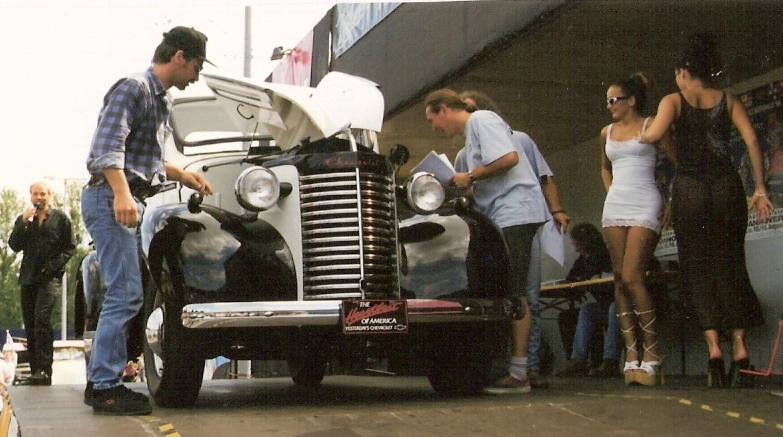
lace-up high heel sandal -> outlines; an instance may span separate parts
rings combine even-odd
[[[644,355],[651,355],[656,359],[652,361],[645,361],[642,357],[636,377],[636,382],[642,385],[649,386],[656,386],[664,384],[665,380],[662,370],[663,357],[651,352],[657,345],[657,339],[649,344],[643,343]],[[639,326],[644,336],[654,338],[657,336],[657,332],[650,329],[656,320],[655,314],[655,309],[645,311],[635,312],[638,320]],[[642,323],[639,316],[651,313],[653,314],[652,318],[646,323]]]
[[[626,360],[624,364],[623,371],[625,384],[628,385],[632,384],[636,382],[636,373],[638,373],[639,367],[638,352],[636,348],[637,341],[634,337],[633,343],[625,346],[626,352]],[[632,324],[630,328],[621,330],[624,339],[624,341],[627,335],[634,336],[635,326]],[[624,312],[618,314],[617,317],[620,318],[632,315],[632,312]],[[635,357],[636,356],[635,360],[629,360],[629,356],[632,351]]]

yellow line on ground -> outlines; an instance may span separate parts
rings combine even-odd
[[[750,423],[758,425],[766,426],[767,424],[766,420],[760,417],[750,416],[748,419]],[[725,411],[726,416],[736,419],[740,419],[742,415],[738,412],[732,411]],[[700,409],[704,411],[711,412],[715,411],[710,405],[706,404],[700,404]],[[694,404],[691,400],[680,398],[679,403],[683,405],[690,406]],[[775,423],[775,428],[783,432],[783,424],[779,423]]]
[[[172,424],[169,423],[159,426],[159,430],[162,432],[167,433],[165,432],[170,431],[174,430],[174,426]]]

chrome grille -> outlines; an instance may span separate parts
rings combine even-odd
[[[396,229],[393,180],[390,176],[354,171],[334,172],[300,176],[300,190],[304,271],[304,299],[369,298],[398,298],[398,287]]]

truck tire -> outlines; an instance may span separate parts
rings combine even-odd
[[[484,333],[477,331],[455,335],[453,331],[449,338],[440,340],[432,350],[432,362],[428,375],[429,382],[436,392],[447,395],[476,395],[492,382],[492,372],[494,359],[503,354],[506,336],[501,332],[488,332]]]
[[[294,383],[299,387],[307,389],[313,389],[319,386],[323,379],[326,371],[327,359],[322,355],[317,353],[309,356],[300,354],[290,355],[288,361],[289,372]]]
[[[439,393],[447,395],[475,395],[480,393],[491,381],[490,374],[492,367],[492,362],[481,357],[475,356],[466,361],[449,359],[435,359],[428,375],[429,382],[434,390]]]
[[[145,290],[144,316],[146,332],[144,340],[144,360],[147,384],[151,396],[157,405],[163,407],[187,407],[195,404],[202,382],[205,361],[193,353],[194,347],[181,323],[181,312],[182,304],[163,297],[173,296],[171,280],[163,273],[159,291],[151,281],[146,281]]]

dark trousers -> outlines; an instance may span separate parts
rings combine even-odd
[[[503,235],[509,250],[509,262],[510,266],[509,279],[509,295],[515,297],[526,297],[527,277],[531,260],[532,243],[538,228],[540,227],[541,223],[517,225],[502,228]]]
[[[28,343],[27,344],[31,370],[33,374],[42,371],[52,374],[53,351],[53,332],[51,317],[57,293],[61,280],[56,278],[42,283],[21,286],[21,301],[23,320]]]

